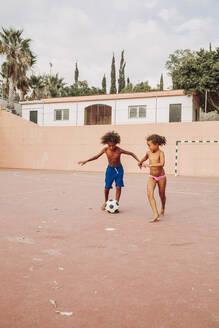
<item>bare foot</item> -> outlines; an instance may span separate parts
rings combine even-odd
[[[153,223],[159,221],[160,221],[159,215],[156,216],[151,220],[148,222]]]
[[[105,203],[101,206],[101,210],[105,210],[106,203]]]
[[[160,216],[164,216],[164,209],[161,209],[160,214]]]

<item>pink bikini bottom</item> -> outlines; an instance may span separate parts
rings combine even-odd
[[[164,175],[160,176],[156,176],[150,175],[148,176],[156,180],[157,182],[162,179],[166,177],[165,173]]]

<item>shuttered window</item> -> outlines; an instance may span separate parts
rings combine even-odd
[[[30,111],[30,121],[31,121],[37,124],[38,120],[38,111]]]
[[[129,109],[129,118],[137,118],[137,109],[138,111],[137,107],[130,106]]]
[[[56,121],[65,120],[69,120],[69,109],[61,109],[59,110],[54,110],[54,120]]]
[[[128,109],[128,115],[129,119],[138,118],[146,118],[146,105],[142,105],[138,106],[129,106]]]
[[[182,104],[170,104],[169,107],[169,122],[181,122],[181,118]]]
[[[111,124],[112,109],[111,106],[106,105],[102,104],[94,104],[96,105],[92,105],[85,108],[84,117],[84,124],[87,125],[96,125]]]
[[[64,109],[63,112],[63,120],[69,120],[69,109]]]
[[[139,118],[145,118],[146,116],[146,106],[139,106]]]

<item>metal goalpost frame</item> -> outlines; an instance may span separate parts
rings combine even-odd
[[[219,140],[177,140],[176,143],[176,147],[175,164],[175,176],[178,176],[178,145],[181,143],[219,143]]]

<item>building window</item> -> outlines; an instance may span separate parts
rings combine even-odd
[[[182,108],[182,104],[170,104],[169,107],[169,122],[181,122],[181,116]]]
[[[146,116],[146,106],[139,106],[139,118],[145,118]]]
[[[128,109],[129,115],[129,119],[138,118],[146,118],[146,107],[145,105],[141,105],[139,106],[129,106]]]
[[[37,124],[38,122],[38,111],[30,111],[30,121]]]
[[[63,116],[63,120],[69,120],[69,109],[64,109],[62,110]]]
[[[129,106],[129,118],[137,118],[137,107],[131,106]]]
[[[62,109],[60,110],[54,110],[54,120],[56,121],[65,120],[69,120],[69,109]]]

